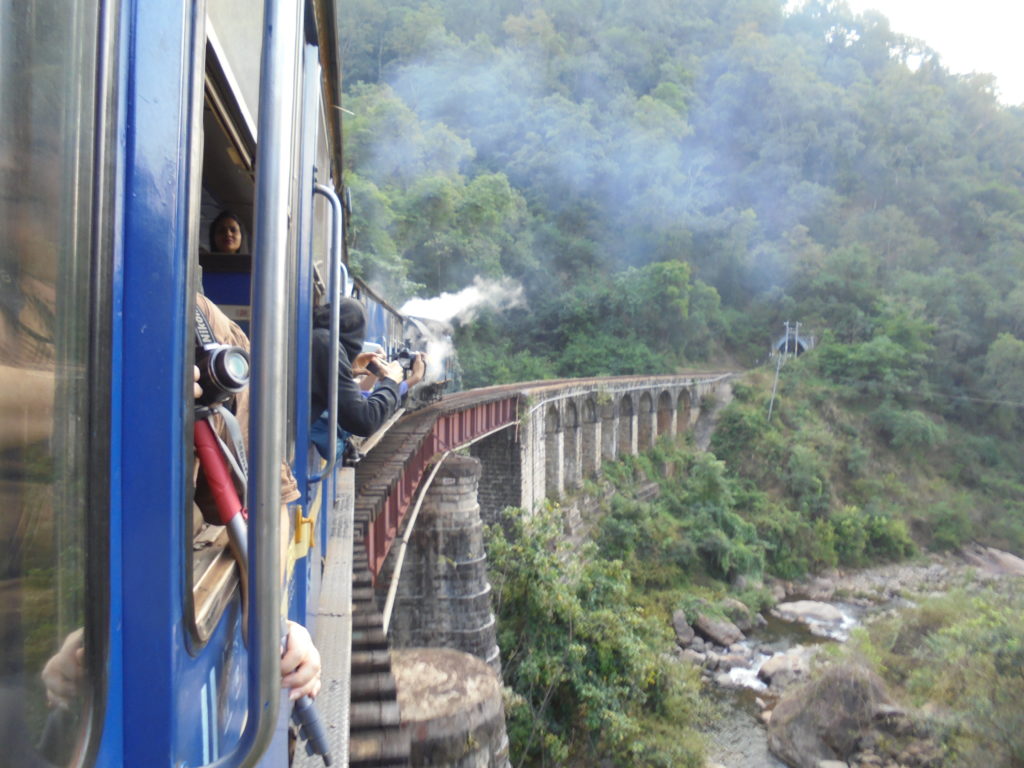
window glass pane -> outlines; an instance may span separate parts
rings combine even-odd
[[[79,752],[90,688],[83,654],[76,651],[87,618],[85,589],[88,372],[91,195],[97,5],[93,0],[0,0],[0,219],[0,590],[0,748],[11,765],[70,764]],[[52,689],[48,691],[41,673],[52,658],[48,671]]]
[[[211,34],[219,47],[218,54],[223,53],[225,59],[222,63],[233,78],[232,86],[240,89],[235,95],[246,114],[246,118],[250,123],[250,130],[255,134],[258,105],[263,8],[262,3],[253,3],[249,0],[207,0],[207,13],[213,30]]]

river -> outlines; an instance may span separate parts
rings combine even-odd
[[[787,585],[785,601],[794,601],[809,598],[838,610],[840,618],[828,625],[785,620],[771,613],[765,615],[766,624],[748,633],[747,638],[739,644],[751,660],[748,665],[735,667],[727,672],[706,673],[707,685],[720,708],[721,717],[707,728],[709,768],[787,768],[786,764],[770,753],[762,713],[771,707],[775,696],[758,676],[758,671],[768,659],[800,646],[811,646],[845,641],[853,628],[881,612],[900,610],[912,604],[910,595],[945,592],[956,583],[962,583],[968,571],[981,580],[1001,577],[1021,570],[1021,561],[998,551],[977,546],[971,555],[933,555],[912,563],[893,564],[844,573],[836,572],[814,580],[817,589],[805,591],[806,585]],[[1015,561],[1005,568],[1008,556]]]

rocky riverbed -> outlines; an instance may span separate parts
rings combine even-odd
[[[852,628],[881,615],[901,610],[923,596],[938,595],[968,584],[979,585],[1009,579],[1024,579],[1024,561],[1010,553],[974,544],[954,554],[933,555],[911,562],[853,571],[832,571],[803,582],[767,581],[777,603],[765,615],[753,614],[738,600],[726,599],[688,618],[679,610],[673,617],[679,661],[700,666],[709,685],[718,692],[724,715],[709,731],[711,767],[723,768],[940,768],[936,751],[925,734],[916,734],[908,716],[888,699],[881,681],[861,668],[830,667],[812,679],[810,672],[824,644],[846,641]],[[849,762],[834,760],[836,752],[850,756]]]

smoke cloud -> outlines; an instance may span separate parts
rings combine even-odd
[[[456,322],[464,325],[472,322],[480,311],[486,308],[501,311],[524,305],[523,286],[512,279],[496,280],[489,280],[476,276],[471,285],[455,293],[445,293],[433,298],[412,298],[399,309],[401,314],[449,323]]]

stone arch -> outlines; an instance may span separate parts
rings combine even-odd
[[[576,404],[571,400],[566,402],[564,409],[563,427],[566,431],[578,428],[579,424],[578,410]]]
[[[653,421],[654,413],[654,401],[650,391],[645,391],[640,394],[637,421],[638,451],[646,451],[653,447],[655,434]]]
[[[589,423],[595,423],[598,419],[598,410],[593,397],[587,397],[582,403],[582,421],[584,424]]]
[[[673,414],[672,411],[672,397],[668,391],[663,391],[658,395],[656,426],[656,436],[660,436],[672,433]]]
[[[683,435],[689,428],[690,424],[692,401],[692,394],[688,388],[684,388],[680,390],[677,402],[676,411],[677,435]]]
[[[545,497],[553,499],[560,498],[562,491],[563,467],[563,438],[561,418],[557,406],[551,403],[545,412],[544,422],[545,468]]]
[[[563,441],[563,455],[564,467],[563,474],[565,487],[569,489],[578,488],[581,484],[580,457],[580,428],[576,404],[571,400],[565,403],[564,414]]]
[[[618,404],[618,430],[617,455],[634,455],[636,452],[634,435],[636,422],[632,397],[629,393],[624,393],[621,397]]]

